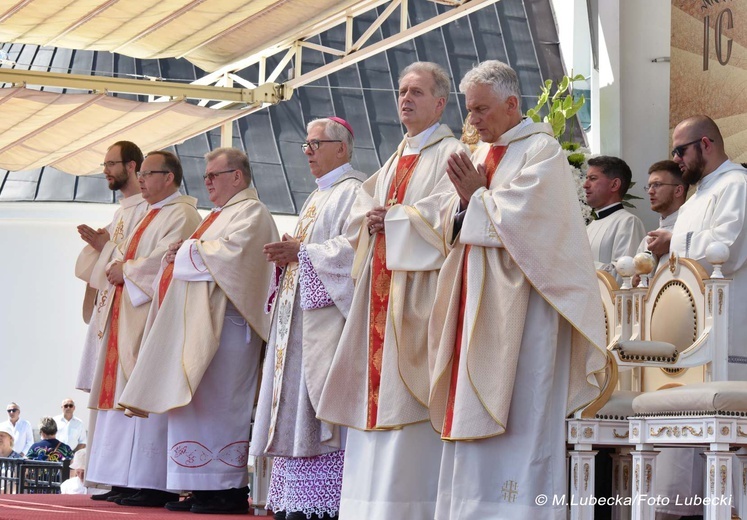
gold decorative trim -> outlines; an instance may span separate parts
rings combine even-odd
[[[578,491],[578,463],[574,463],[573,473],[574,489]]]
[[[593,435],[593,429],[590,427],[585,427],[583,431],[583,436],[586,438],[591,438]]]
[[[712,464],[710,467],[709,474],[709,483],[710,493],[712,496],[715,492],[715,465]]]
[[[613,428],[613,437],[619,439],[628,439],[629,435],[629,431],[627,431],[623,434],[618,434],[616,429]]]
[[[722,464],[720,467],[721,481],[721,495],[725,495],[726,488],[727,474],[727,468],[726,464]]]
[[[623,467],[623,487],[626,492],[628,490],[629,476],[630,478],[629,472],[630,468],[626,463]],[[745,471],[747,472],[747,468]]]
[[[617,300],[617,306],[616,304],[617,312],[617,322],[620,323],[622,322],[622,297],[618,297]]]
[[[740,437],[747,437],[747,432],[743,431],[740,425],[738,425],[737,428],[737,436]]]
[[[571,429],[571,438],[575,439],[577,437],[578,431],[576,426],[572,426]]]
[[[588,485],[590,476],[590,468],[589,463],[584,463],[584,489],[585,493],[588,489]]]
[[[714,430],[712,425],[709,425],[707,428],[707,433],[710,437],[711,436],[714,434]]]
[[[711,315],[713,314],[712,309],[712,298],[713,292],[711,288],[709,288],[708,293],[707,304],[708,302],[708,314]]]
[[[725,436],[729,435],[730,433],[730,428],[727,426],[723,426],[721,429],[721,434]]]
[[[640,489],[640,463],[636,462],[634,474],[635,482],[635,489],[636,493],[639,493]]]
[[[638,437],[639,433],[639,431],[637,427],[634,427],[633,430],[633,435],[634,437]]]
[[[723,288],[719,288],[718,291],[719,315],[721,315],[723,310],[724,295]]]
[[[640,299],[641,298],[637,297],[635,299],[635,315],[637,319],[640,319],[640,314],[639,309],[640,303]]]
[[[645,469],[646,488],[646,492],[649,493],[651,488],[652,470],[652,465],[647,463]]]
[[[669,426],[662,426],[655,430],[654,427],[650,427],[650,432],[649,434],[653,437],[658,437],[665,433],[668,438],[674,435],[674,437],[679,438],[680,436],[680,430],[678,426],[671,427]]]
[[[631,322],[632,306],[632,300],[628,299],[626,305],[627,323],[629,326]]]
[[[677,259],[677,258],[674,252],[673,251],[670,255],[669,260],[669,269],[672,274],[674,274],[676,269]]]
[[[743,480],[743,494],[747,494],[747,467],[746,465],[743,469],[742,482]]]
[[[698,437],[702,437],[703,435],[703,431],[702,427],[697,433],[695,430],[692,426],[682,426],[683,436],[685,432],[689,432],[692,436]]]

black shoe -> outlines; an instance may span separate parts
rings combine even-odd
[[[92,495],[91,498],[92,500],[101,501],[111,501],[118,496],[123,493],[127,493],[134,494],[138,490],[134,490],[124,487],[116,486],[112,486],[111,490],[107,493]]]
[[[307,518],[305,514],[301,512],[295,511],[297,512],[288,512],[286,515],[286,520],[307,520]]]
[[[171,511],[190,511],[193,505],[197,504],[200,501],[196,494],[193,493],[186,497],[185,499],[167,502],[164,506],[167,509]]]
[[[273,520],[287,520],[286,513],[285,511],[279,511],[274,513]]]
[[[166,503],[178,500],[179,496],[178,494],[160,490],[148,489],[143,489],[133,496],[124,498],[115,502],[121,505],[127,506],[150,507],[164,507]]]
[[[139,489],[126,488],[122,487],[120,488],[116,488],[119,492],[115,495],[111,496],[106,499],[109,502],[113,502],[118,504],[122,499],[127,498],[133,496],[139,492]]]
[[[249,510],[248,497],[248,488],[244,487],[245,488],[205,492],[200,493],[199,501],[191,507],[190,512],[200,514],[248,514]]]

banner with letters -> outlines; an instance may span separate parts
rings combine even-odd
[[[670,136],[678,122],[689,116],[703,114],[710,116],[718,125],[725,140],[727,155],[736,162],[747,162],[747,0],[672,0],[670,92]]]

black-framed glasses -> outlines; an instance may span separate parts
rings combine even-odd
[[[100,164],[101,167],[108,167],[110,168],[119,163],[123,164],[128,161],[119,160],[121,161],[106,161]]]
[[[301,147],[303,152],[306,153],[310,148],[313,152],[319,149],[321,143],[334,142],[342,142],[342,140],[313,140],[302,143]]]
[[[159,173],[162,174],[166,174],[171,173],[170,171],[158,170],[153,170],[151,171],[138,171],[136,174],[138,178],[143,178],[151,176],[153,174]]]
[[[656,191],[662,186],[678,186],[682,184],[676,183],[671,183],[653,182],[653,183],[645,185],[644,187],[644,191],[648,192],[651,188],[655,191]]]
[[[221,174],[236,171],[236,169],[230,169],[228,170],[222,170],[224,171],[206,173],[202,176],[204,180],[210,180],[212,183],[216,177]]]
[[[702,137],[695,140],[681,145],[676,147],[672,149],[671,154],[673,158],[676,156],[682,158],[686,152],[687,148],[691,145],[700,142],[703,138],[707,139],[711,142],[715,142],[713,140],[707,137]]]
[[[15,408],[9,408],[11,409],[7,409],[7,413],[15,413],[20,411],[19,409]]]
[[[64,403],[63,408],[73,408],[76,406],[73,404],[65,404]]]

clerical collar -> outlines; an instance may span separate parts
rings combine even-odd
[[[696,190],[699,191],[706,188],[714,182],[720,176],[724,173],[731,170],[740,168],[738,165],[727,159],[721,165],[708,175],[702,178],[698,181]]]
[[[164,207],[164,206],[175,199],[180,196],[180,194],[178,190],[171,195],[156,203],[150,205],[149,209],[160,209]]]
[[[672,213],[666,217],[661,217],[660,215],[659,222],[659,228],[673,228],[674,225],[677,219],[679,209]]]
[[[353,169],[349,162],[342,165],[332,170],[319,178],[315,179],[315,181],[320,191],[324,191],[330,188],[335,183],[339,180],[341,176]]]
[[[412,137],[405,135],[405,146],[402,155],[406,155],[419,154],[421,149],[439,126],[440,122],[435,124],[415,136]]]
[[[624,210],[623,203],[619,202],[608,206],[596,211],[597,216],[597,220],[600,220],[620,210]]]

